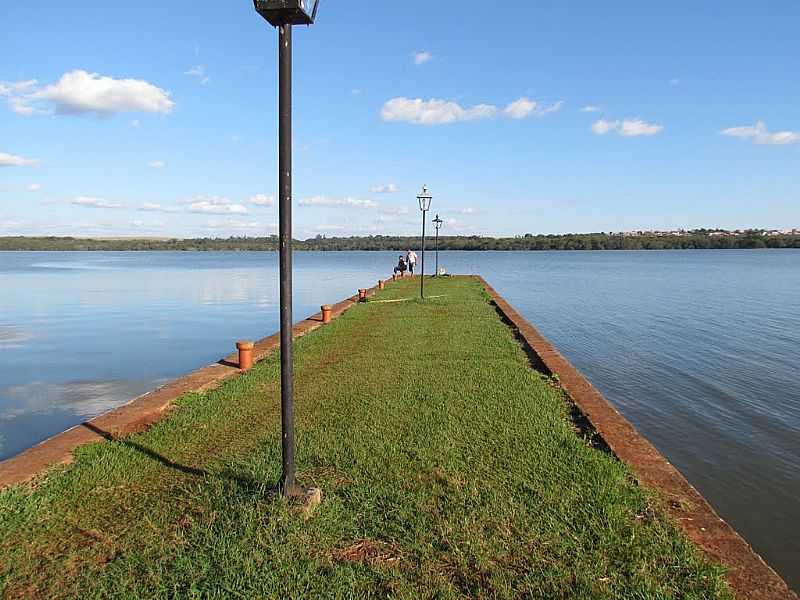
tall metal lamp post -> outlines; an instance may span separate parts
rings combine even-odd
[[[426,214],[430,208],[432,197],[428,191],[427,186],[423,186],[422,191],[417,197],[422,215],[422,232],[421,255],[421,267],[420,288],[421,298],[424,299],[424,282],[425,270],[424,266],[425,252],[425,236]]]
[[[280,307],[281,395],[282,437],[282,472],[281,491],[286,496],[298,496],[302,494],[295,481],[293,393],[293,381],[292,358],[293,354],[292,281],[292,56],[292,25],[311,25],[315,21],[319,0],[254,0],[255,10],[272,25],[278,28],[279,42],[279,219]]]
[[[435,219],[433,221],[435,228],[436,232],[435,243],[435,277],[438,277],[439,271],[439,263],[438,259],[439,257],[438,253],[439,251],[438,246],[439,232],[443,224],[443,220],[437,214]]]

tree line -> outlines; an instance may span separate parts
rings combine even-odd
[[[538,235],[526,234],[522,236],[500,238],[477,236],[443,236],[439,238],[439,249],[466,251],[529,251],[716,249],[800,248],[800,235],[766,235],[756,232],[733,235],[711,235],[699,231],[682,235],[659,236],[641,235],[636,236],[599,233],[582,234]],[[278,236],[180,239],[88,239],[69,237],[0,237],[0,251],[278,251]],[[410,248],[419,249],[420,237],[380,236],[330,237],[319,236],[311,239],[294,241],[294,249],[302,251],[404,251]],[[433,250],[433,239],[428,239],[426,248]]]

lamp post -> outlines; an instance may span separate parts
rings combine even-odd
[[[438,277],[439,271],[438,251],[439,251],[438,247],[439,231],[442,227],[443,221],[437,213],[435,220],[434,218],[433,222],[435,227],[436,232],[435,245],[435,257],[436,255],[435,264],[435,277]]]
[[[319,0],[254,0],[255,10],[272,25],[278,28],[279,41],[279,217],[280,309],[281,395],[282,439],[282,472],[281,491],[286,496],[298,496],[302,494],[295,482],[293,392],[293,380],[292,359],[293,354],[292,281],[292,114],[292,27],[299,24],[310,25],[315,21]]]
[[[432,197],[429,193],[427,186],[423,186],[422,191],[417,197],[422,215],[422,231],[421,254],[421,267],[420,288],[421,298],[424,299],[424,279],[425,271],[424,267],[425,251],[425,236],[426,214],[430,208]]]

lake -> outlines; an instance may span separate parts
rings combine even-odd
[[[800,250],[731,251],[558,252],[441,252],[440,263],[451,273],[480,273],[564,353],[654,445],[668,457],[717,509],[797,590],[800,582]],[[119,405],[175,377],[212,362],[233,351],[236,339],[264,337],[278,328],[277,255],[269,253],[0,253],[0,460],[82,421]],[[319,304],[337,301],[389,275],[399,253],[296,253],[294,310],[296,321],[319,310]]]

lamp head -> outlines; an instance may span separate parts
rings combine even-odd
[[[432,198],[428,190],[427,186],[423,186],[422,191],[417,197],[419,202],[420,210],[424,212],[430,209]]]
[[[320,0],[254,0],[254,5],[257,12],[273,26],[294,25],[310,25],[314,23]]]

